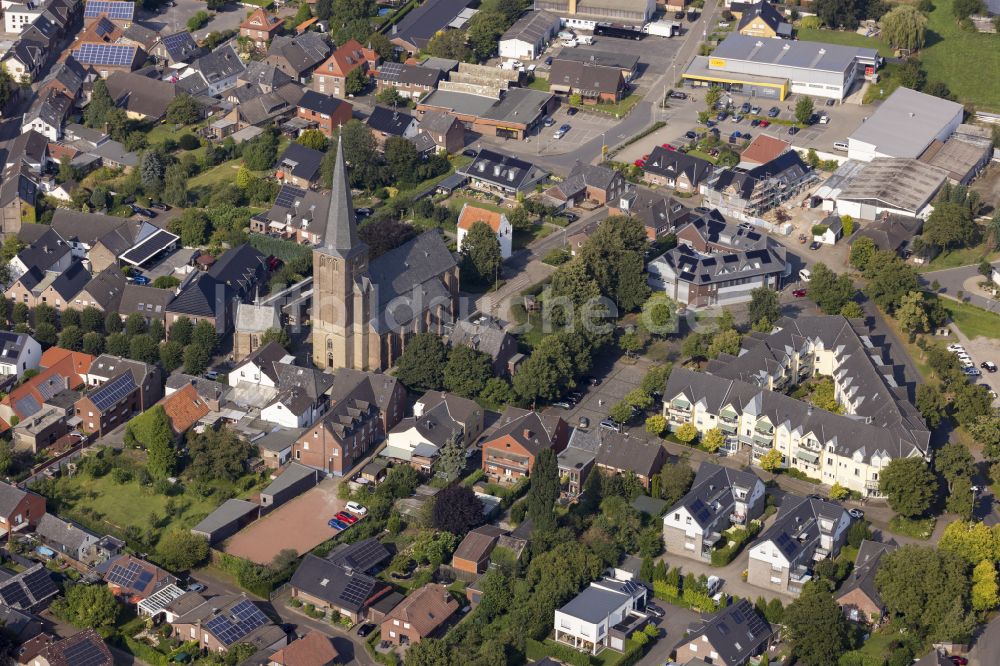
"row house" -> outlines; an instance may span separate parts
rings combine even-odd
[[[265,49],[274,37],[280,33],[285,20],[269,13],[264,8],[257,8],[239,26],[240,36],[249,38],[257,49]]]
[[[380,67],[376,79],[377,92],[381,92],[388,89],[395,89],[401,97],[417,101],[437,88],[438,84],[446,75],[439,69],[399,63],[383,63]]]
[[[371,49],[363,46],[356,40],[350,39],[333,51],[329,58],[313,72],[312,88],[317,92],[339,98],[344,98],[348,97],[345,86],[347,77],[354,71],[359,69],[367,75],[371,72],[376,71],[381,63],[378,53]]]

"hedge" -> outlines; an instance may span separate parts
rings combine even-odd
[[[744,546],[760,532],[761,527],[761,523],[755,520],[750,522],[748,528],[744,529],[733,529],[728,534],[728,542],[725,547],[715,550],[711,554],[711,563],[713,566],[720,567],[728,565],[740,553]]]
[[[591,666],[592,661],[589,655],[575,650],[568,646],[560,644],[554,641],[549,641],[544,643],[531,639],[527,639],[526,644],[525,656],[534,661],[538,661],[546,657],[551,657],[573,666]]]

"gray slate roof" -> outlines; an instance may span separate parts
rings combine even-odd
[[[779,65],[790,68],[806,68],[839,73],[844,72],[853,65],[857,57],[873,61],[879,56],[876,49],[863,48],[816,42],[762,39],[757,37],[744,36],[734,32],[721,42],[712,53],[712,57],[736,60],[745,60],[757,63]]]
[[[685,638],[685,644],[698,640],[700,645],[703,636],[720,657],[718,662],[729,664],[741,664],[764,649],[773,632],[769,624],[746,599],[741,599],[735,603],[719,611],[710,617],[693,624]]]
[[[884,604],[874,582],[882,556],[895,550],[899,547],[895,542],[883,543],[870,540],[863,540],[855,559],[854,568],[849,577],[844,583],[838,593],[838,598],[842,597],[856,589],[860,589],[875,605],[884,611]]]
[[[690,489],[677,503],[670,508],[669,514],[680,508],[684,508],[701,528],[705,529],[714,524],[720,514],[728,515],[735,503],[735,489],[745,491],[748,497],[757,484],[763,482],[753,473],[722,466],[707,461],[701,463]]]
[[[10,516],[20,502],[27,496],[28,492],[10,484],[0,482],[0,516],[6,517]]]

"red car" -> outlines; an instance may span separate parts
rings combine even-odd
[[[964,657],[958,656],[951,656],[950,659],[954,666],[968,666],[968,659]]]
[[[636,161],[635,159],[634,165],[638,167],[644,167],[645,163],[645,160],[641,159],[637,159]]]
[[[764,128],[768,127],[770,125],[770,121],[766,120],[761,120],[759,127]]]
[[[358,521],[358,518],[352,515],[342,511],[336,514],[336,518],[348,524],[353,524]]]
[[[807,293],[807,289],[797,289],[792,292],[794,297],[802,298],[800,297],[805,297]]]
[[[668,143],[664,143],[661,147],[669,151],[674,151],[675,147]]]

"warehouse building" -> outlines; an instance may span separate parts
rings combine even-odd
[[[961,104],[922,93],[907,88],[899,87],[848,138],[848,158],[867,162],[880,157],[903,158],[918,158],[934,140],[945,142],[963,121],[964,109]]]
[[[457,118],[470,130],[484,135],[521,140],[541,123],[543,118],[554,111],[557,103],[552,93],[525,88],[511,88],[499,93],[499,97],[439,89],[434,91],[418,103],[416,109],[421,116],[429,110],[448,114]]]
[[[883,213],[926,219],[932,209],[931,203],[947,178],[947,171],[914,159],[878,158],[852,170],[847,178],[838,185],[839,192],[835,193],[836,211],[841,215],[849,215],[856,219],[874,220]]]
[[[585,30],[594,30],[598,22],[610,22],[641,26],[652,19],[657,9],[656,0],[534,0],[534,9],[549,11],[559,16],[566,27]]]
[[[859,82],[873,75],[883,62],[875,49],[852,47],[820,43],[760,38],[731,33],[713,52],[711,56],[696,56],[681,77],[694,86],[719,86],[728,91],[767,99],[782,100],[794,93],[843,100]]]
[[[526,14],[516,21],[501,37],[499,41],[499,54],[501,58],[521,59],[532,60],[538,58],[559,30],[561,23],[558,16],[548,11],[533,11]]]

